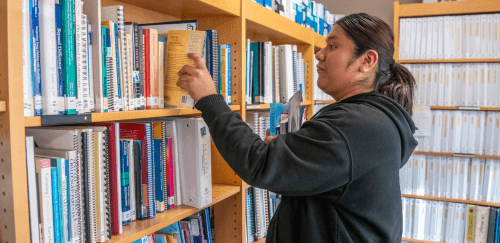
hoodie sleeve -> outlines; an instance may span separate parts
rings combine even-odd
[[[269,190],[287,196],[302,196],[322,193],[345,185],[350,181],[352,168],[350,152],[346,141],[341,132],[325,119],[315,119],[304,123],[299,131],[280,135],[269,144],[264,143],[241,118],[238,114],[231,111],[224,101],[218,100],[207,105],[202,112],[202,116],[209,127],[210,133],[217,148],[222,156],[233,170],[249,185]]]

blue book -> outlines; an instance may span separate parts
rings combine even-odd
[[[227,83],[227,93],[228,91],[227,101],[228,105],[231,105],[231,51],[230,44],[226,44],[228,58],[227,67],[228,71],[227,69],[228,76]]]
[[[58,175],[57,167],[52,167],[51,169],[52,191],[53,211],[54,241],[64,243],[64,239],[62,237],[61,239],[60,222],[60,217],[61,215],[59,205],[59,198],[58,179]]]
[[[221,45],[218,45],[218,63],[219,69],[217,91],[218,94],[221,94],[221,90],[222,84],[221,86],[222,76],[222,71],[220,67],[222,67],[221,50]]]
[[[207,243],[212,243],[212,232],[210,218],[209,208],[207,208],[202,211],[204,212],[203,214],[205,218],[206,224],[204,227],[206,227],[207,233]]]
[[[121,179],[121,184],[122,216],[122,220],[124,226],[130,224],[130,193],[129,174],[130,170],[129,159],[129,145],[130,141],[126,140],[120,140],[120,157],[121,161],[120,165]]]
[[[162,146],[162,140],[160,139],[154,139],[154,155],[155,177],[155,194],[156,212],[163,212],[165,209],[164,187],[163,168],[163,164],[164,162],[162,157],[163,153]]]
[[[155,184],[154,182],[155,176],[155,170],[153,164],[154,153],[153,149],[152,126],[150,123],[145,123],[146,129],[146,136],[147,158],[147,165],[148,173],[147,171],[148,179],[148,187],[147,191],[148,199],[148,205],[147,214],[148,218],[155,218],[156,216],[155,197],[155,192],[154,188]]]
[[[253,67],[252,68],[252,88],[253,92],[252,97],[252,103],[261,103],[260,96],[260,89],[259,84],[260,86],[259,79],[259,71],[260,73],[259,66],[259,44],[258,42],[254,42],[250,44],[251,50],[253,54],[251,62]]]
[[[62,13],[61,4],[55,4],[56,35],[56,39],[57,49],[56,48],[57,56],[57,65],[58,85],[57,89],[58,97],[59,115],[63,115],[65,110],[64,107],[64,84],[62,62]]]
[[[39,11],[38,0],[33,0],[32,11],[32,16],[31,21],[32,19],[31,32],[32,45],[33,61],[33,70],[32,74],[33,80],[34,104],[35,116],[42,116],[42,99],[41,76],[40,49],[40,39],[39,16]]]
[[[257,3],[263,6],[265,6],[264,0],[256,0]]]
[[[270,106],[270,136],[274,136],[279,134],[276,129],[277,127],[280,123],[281,117],[281,113],[287,113],[288,111],[288,107],[286,104],[276,103],[271,103]]]
[[[264,5],[267,9],[268,8],[272,10],[272,1],[274,0],[264,0]]]
[[[70,201],[70,177],[69,160],[65,159],[64,160],[65,168],[66,184],[66,199],[67,203],[66,207],[67,213],[66,218],[67,216],[67,231],[67,237],[68,237],[66,241],[69,242],[71,241],[71,220]]]
[[[212,52],[213,54],[212,47],[212,30],[205,30],[206,33],[205,38],[205,42],[204,46],[206,46],[205,50],[204,54],[205,53],[206,66],[212,77],[213,77],[213,73]]]
[[[116,98],[118,98],[120,103],[121,101],[121,88],[120,67],[120,58],[119,53],[118,34],[118,30],[117,23],[114,23],[114,29],[115,37],[114,35],[115,41],[116,63],[117,82],[117,86],[116,88],[118,92],[118,97],[114,97],[116,101]],[[115,103],[115,106],[121,107],[122,106]],[[118,109],[121,111],[122,109],[123,108]]]

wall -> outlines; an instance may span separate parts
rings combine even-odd
[[[362,12],[377,16],[387,22],[392,28],[394,20],[394,0],[315,0],[315,2],[323,4],[330,13],[335,14],[343,14],[348,15],[354,13],[358,13]],[[423,0],[399,0],[400,4],[417,3],[421,3]]]

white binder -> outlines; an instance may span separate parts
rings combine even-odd
[[[478,113],[474,111],[471,111],[469,117],[468,140],[469,139],[467,146],[467,154],[474,154],[475,142],[475,138],[477,129],[477,125],[478,117],[477,118]]]

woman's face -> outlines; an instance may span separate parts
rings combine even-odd
[[[344,31],[341,27],[335,25],[327,37],[327,46],[316,54],[316,58],[319,62],[317,69],[319,75],[317,84],[319,88],[336,99],[339,99],[336,97],[342,97],[352,89],[356,83],[356,73],[357,67],[352,59],[354,48],[354,44],[346,35]]]

